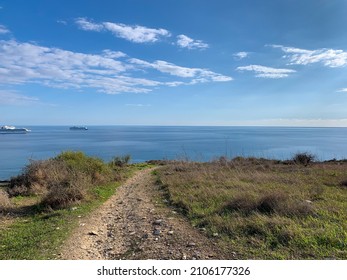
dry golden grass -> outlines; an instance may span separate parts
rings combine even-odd
[[[6,191],[1,188],[0,189],[0,212],[5,209],[11,205],[10,200]]]

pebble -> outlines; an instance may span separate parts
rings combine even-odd
[[[220,235],[217,233],[213,233],[213,237],[218,237]]]
[[[158,226],[162,225],[163,220],[162,219],[158,219],[154,221],[153,224],[156,225],[160,225]]]
[[[145,239],[149,238],[148,237],[148,234],[146,233],[144,234],[143,234],[142,238]]]
[[[132,231],[128,234],[131,235],[135,235],[136,232],[134,231]]]
[[[196,245],[197,244],[193,242],[189,242],[187,245],[187,247],[195,247]]]
[[[187,258],[187,257],[184,253],[182,256],[182,260],[186,260]]]
[[[174,232],[172,231],[168,231],[168,235],[173,235]]]
[[[158,229],[154,229],[153,234],[154,235],[160,235],[161,231]]]
[[[87,233],[89,234],[87,235],[91,235],[96,236],[99,234],[95,231],[91,231]]]

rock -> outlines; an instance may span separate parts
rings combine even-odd
[[[189,242],[187,245],[187,247],[195,247],[196,245],[197,244],[193,242]]]
[[[135,235],[136,232],[135,231],[131,231],[130,233],[129,231],[129,235]]]
[[[153,224],[156,225],[161,226],[163,222],[163,220],[162,219],[158,219],[154,221]]]
[[[156,235],[157,236],[161,234],[161,231],[158,229],[154,229],[153,234],[154,235]]]
[[[147,239],[148,238],[148,234],[146,233],[142,235],[143,240],[144,239]]]
[[[72,207],[71,210],[74,211],[78,209],[77,207]]]
[[[88,235],[94,236],[98,236],[98,233],[95,231],[91,231],[87,233],[89,234]]]
[[[186,260],[187,258],[187,257],[184,253],[182,256],[182,260]]]
[[[310,200],[305,200],[306,203],[311,204],[313,202]]]
[[[173,235],[174,232],[172,230],[167,232],[168,234],[169,235]]]
[[[218,237],[220,235],[217,233],[213,233],[213,237]]]

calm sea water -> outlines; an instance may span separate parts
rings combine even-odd
[[[253,156],[270,158],[285,159],[291,158],[294,153],[307,151],[313,153],[321,160],[347,158],[347,128],[299,128],[277,127],[187,127],[143,126],[91,126],[88,131],[71,131],[65,126],[33,126],[28,128],[33,131],[27,134],[10,134],[0,135],[0,181],[20,173],[22,169],[31,159],[36,160],[49,158],[67,150],[80,150],[91,156],[96,156],[108,161],[116,155],[130,154],[133,162],[140,162],[153,159],[172,159],[187,158],[199,161],[207,161],[222,155],[226,155],[230,157],[241,156]]]

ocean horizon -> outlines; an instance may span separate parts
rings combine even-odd
[[[44,160],[55,156],[64,151],[82,151],[88,155],[98,157],[109,162],[114,156],[130,154],[133,163],[151,160],[174,159],[186,159],[203,162],[212,160],[221,156],[232,158],[238,156],[249,156],[283,160],[291,158],[297,152],[308,152],[314,154],[318,160],[343,159],[347,158],[347,127],[290,127],[268,126],[154,126],[138,125],[88,126],[88,130],[70,131],[69,126],[61,125],[41,126],[17,125],[17,127],[26,127],[32,131],[26,134],[6,134],[0,135],[0,180],[5,180],[20,173],[30,160]]]

